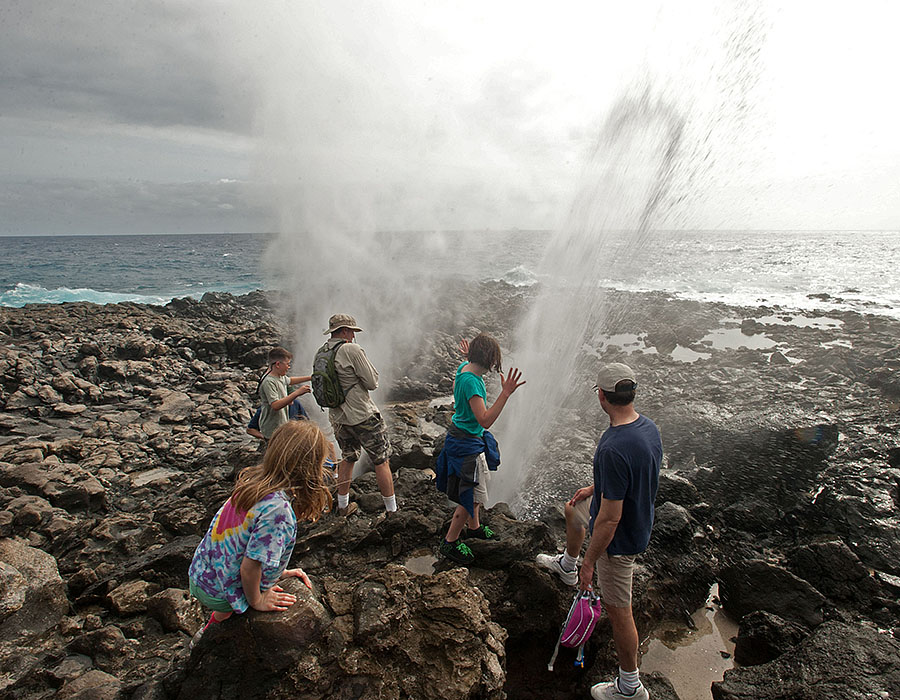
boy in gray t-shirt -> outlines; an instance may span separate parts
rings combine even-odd
[[[289,406],[295,399],[311,390],[308,384],[299,387],[289,393],[289,389],[292,385],[310,382],[311,376],[292,377],[288,375],[292,360],[292,354],[282,347],[275,347],[268,353],[268,369],[259,386],[259,393],[261,402],[260,431],[266,439],[270,438],[273,432],[281,425],[289,421]]]

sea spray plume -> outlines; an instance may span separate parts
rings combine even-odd
[[[396,271],[390,251],[390,233],[401,213],[418,205],[405,182],[427,180],[430,173],[423,172],[422,157],[431,143],[425,137],[430,112],[420,105],[427,71],[416,69],[402,49],[404,40],[418,45],[418,34],[387,24],[394,16],[391,7],[374,7],[363,13],[351,3],[301,4],[277,1],[264,14],[248,7],[238,13],[254,31],[239,30],[235,45],[256,73],[253,83],[258,154],[254,174],[262,185],[258,194],[273,214],[276,234],[265,255],[266,285],[284,292],[279,304],[284,324],[296,328],[295,337],[284,341],[295,354],[297,367],[308,366],[321,341],[328,316],[338,312],[353,314],[365,330],[358,340],[380,372],[380,393],[389,389],[396,367],[404,365],[405,354],[414,350],[430,299],[430,283]],[[372,32],[379,21],[386,31]]]
[[[375,231],[366,203],[358,194],[338,190],[322,198],[320,189],[316,197],[305,191],[293,204],[286,203],[283,209],[284,224],[266,254],[266,262],[276,287],[284,292],[280,302],[285,321],[296,329],[294,341],[297,368],[311,363],[316,349],[324,342],[323,332],[332,313],[349,313],[355,316],[364,330],[357,338],[379,371],[382,392],[389,387],[396,367],[402,366],[417,343],[430,305],[430,288],[424,279],[405,276],[393,267],[390,251],[390,234]]]
[[[582,177],[581,185],[565,224],[553,235],[541,268],[546,278],[539,297],[518,330],[510,364],[522,367],[528,380],[528,399],[498,432],[504,435],[503,465],[492,485],[498,499],[521,506],[520,489],[532,470],[548,475],[549,469],[535,470],[548,430],[566,430],[566,426],[554,424],[567,405],[581,405],[579,387],[590,397],[590,381],[579,382],[575,364],[589,333],[604,325],[603,282],[605,273],[623,265],[632,268],[660,216],[678,156],[685,118],[668,102],[645,89],[637,95],[625,97],[614,108],[602,130]]]
[[[573,484],[584,480],[587,460],[572,465],[546,464],[548,442],[581,429],[572,422],[599,410],[587,380],[579,385],[578,362],[595,349],[598,337],[621,327],[630,309],[605,303],[602,284],[638,283],[642,271],[640,251],[651,242],[663,247],[673,235],[658,228],[693,228],[691,219],[706,206],[711,216],[720,217],[715,202],[734,212],[738,200],[748,209],[755,199],[746,196],[748,172],[758,167],[761,155],[758,134],[765,119],[757,112],[756,95],[764,68],[762,52],[770,22],[759,0],[741,0],[726,8],[712,33],[701,40],[686,65],[660,66],[667,78],[654,81],[650,86],[668,85],[663,89],[638,88],[617,103],[605,124],[582,175],[579,188],[564,225],[553,234],[541,271],[546,281],[539,298],[518,329],[509,362],[522,368],[530,386],[521,410],[501,418],[504,441],[503,467],[495,480],[494,495],[513,504],[520,515],[538,515],[542,499],[568,497]]]

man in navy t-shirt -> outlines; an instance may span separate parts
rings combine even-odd
[[[612,363],[601,368],[596,387],[601,407],[610,417],[610,426],[600,438],[593,460],[593,485],[578,489],[566,506],[567,540],[565,553],[558,555],[538,554],[537,563],[559,575],[569,586],[578,583],[582,590],[592,589],[595,570],[598,578],[600,593],[609,615],[619,663],[619,675],[617,681],[595,684],[590,692],[595,700],[628,698],[647,700],[649,693],[640,682],[637,666],[638,636],[632,613],[632,582],[635,557],[647,548],[651,534],[662,453],[662,444],[658,428],[650,419],[637,413],[633,404],[637,385],[633,371],[626,364]],[[592,535],[581,569],[577,572],[577,560],[588,529]]]

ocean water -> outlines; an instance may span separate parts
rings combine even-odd
[[[802,232],[760,231],[686,231],[655,234],[635,258],[609,255],[618,260],[616,269],[597,271],[597,285],[626,290],[668,292],[684,298],[746,306],[779,306],[786,310],[852,310],[900,318],[900,232],[836,231]],[[238,294],[279,286],[263,268],[264,252],[275,237],[267,234],[0,237],[0,305],[18,307],[30,303],[54,303],[83,300],[101,304],[130,301],[162,305],[175,297],[199,297],[209,290]],[[396,276],[435,279],[451,277],[504,281],[517,286],[535,285],[542,278],[541,261],[549,233],[538,231],[475,232],[378,234],[386,264]],[[470,253],[463,260],[455,252],[461,245]]]

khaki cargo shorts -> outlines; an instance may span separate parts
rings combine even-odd
[[[596,566],[596,572],[601,598],[604,604],[610,607],[624,608],[632,606],[632,584],[636,555],[608,555],[605,551],[598,559]],[[590,514],[590,506],[592,499],[588,498],[578,502],[574,507],[577,521],[587,528],[589,524]]]
[[[380,413],[376,413],[360,423],[352,426],[342,425],[334,426],[335,438],[341,450],[343,460],[353,463],[358,460],[363,450],[367,453],[375,466],[386,462],[390,455],[390,447],[385,423]]]

